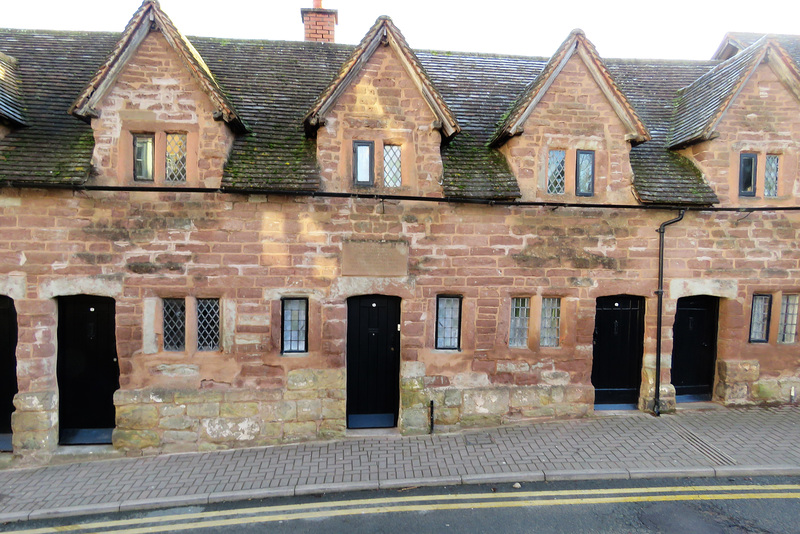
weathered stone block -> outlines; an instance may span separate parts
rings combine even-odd
[[[288,372],[287,387],[290,390],[307,389],[344,389],[346,382],[344,369],[338,369],[324,370],[316,369],[301,369]]]
[[[445,406],[452,407],[457,406],[461,406],[463,401],[462,393],[459,389],[453,388],[445,390],[444,397],[444,402]]]
[[[546,417],[550,418],[555,416],[555,407],[551,406],[542,407],[524,408],[519,412],[525,417],[528,418],[535,418]]]
[[[753,386],[752,390],[754,399],[761,402],[778,401],[781,396],[781,389],[779,381],[776,379],[763,379],[756,382]]]
[[[113,393],[113,401],[116,406],[141,403],[144,398],[144,393],[140,390],[127,390],[119,389]]]
[[[416,377],[414,378],[402,378],[400,383],[400,387],[401,391],[421,391],[424,387],[424,379],[421,377]]]
[[[463,401],[462,414],[467,415],[475,415],[502,414],[507,412],[509,408],[509,390],[505,388],[501,388],[491,389],[484,388],[480,389],[463,391]]]
[[[293,422],[284,424],[284,441],[302,441],[311,440],[316,437],[317,430],[317,426],[315,422],[307,422]]]
[[[499,426],[502,422],[502,416],[500,415],[467,414],[462,414],[461,419],[461,427],[480,427]]]
[[[15,451],[44,451],[57,449],[58,441],[58,432],[54,429],[47,431],[31,431],[27,432],[19,431],[15,431],[12,435],[12,446]]]
[[[291,401],[316,399],[320,397],[320,393],[325,390],[308,389],[310,390],[300,390],[286,391],[284,396],[284,400]]]
[[[205,403],[222,402],[224,397],[224,392],[220,390],[210,390],[188,390],[175,392],[174,397],[174,402],[178,404],[198,404]]]
[[[718,360],[717,365],[719,379],[727,383],[744,382],[753,382],[759,379],[760,371],[760,363],[756,360]]]
[[[346,432],[346,426],[344,421],[337,421],[327,420],[320,423],[317,435],[319,439],[335,439],[344,437]]]
[[[140,450],[153,447],[157,447],[161,442],[157,433],[149,430],[131,430],[116,428],[112,434],[112,442],[114,446],[119,449],[132,450]]]
[[[197,423],[197,419],[182,415],[178,416],[174,416],[162,418],[159,422],[159,428],[174,430],[184,430],[196,428]]]
[[[565,387],[564,401],[568,403],[587,404],[594,404],[594,388],[590,386],[574,385],[569,385]]]
[[[197,442],[198,436],[197,432],[173,430],[167,430],[162,433],[161,439],[162,443],[191,443],[193,444]]]
[[[12,427],[15,432],[44,432],[54,428],[57,421],[57,416],[56,412],[24,412],[16,411],[12,413]]]
[[[344,419],[346,414],[346,402],[342,400],[330,399],[322,399],[322,420],[333,420]]]
[[[420,431],[429,431],[429,413],[427,409],[404,409],[401,413],[401,425],[402,431],[412,433]]]
[[[400,375],[404,378],[421,378],[425,376],[426,370],[426,366],[424,362],[416,361],[403,361],[401,364],[401,371]]]
[[[321,417],[322,406],[320,399],[314,399],[312,400],[298,400],[296,404],[297,416],[297,421],[318,421]]]
[[[214,417],[218,417],[220,414],[220,403],[202,403],[200,404],[189,404],[186,408],[186,414],[191,417],[203,418]]]
[[[505,361],[497,361],[497,373],[511,373],[528,372],[530,368],[529,364],[525,362]]]
[[[279,422],[296,420],[297,414],[296,402],[292,401],[282,401],[280,402],[263,404],[262,415],[264,421]]]
[[[515,407],[530,407],[539,406],[541,402],[540,395],[541,388],[536,386],[530,387],[518,387],[513,389],[510,394],[510,406]]]
[[[283,425],[280,423],[261,423],[261,436],[265,438],[277,438],[281,437],[283,430]]]
[[[401,405],[403,409],[410,408],[421,408],[427,406],[429,403],[428,397],[424,391],[418,391],[414,390],[410,391],[405,390],[401,390]]]
[[[541,372],[541,378],[544,383],[549,385],[560,386],[569,384],[570,380],[570,373],[563,371],[547,370]]]
[[[460,419],[460,410],[457,408],[448,408],[436,408],[434,411],[434,419],[435,425],[454,425],[458,423]]]
[[[42,411],[49,411],[56,410],[58,405],[58,396],[57,392],[51,391],[41,391],[39,392],[32,392],[18,393],[14,396],[13,403],[18,411],[31,411],[35,412]]]
[[[201,422],[201,426],[203,433],[209,440],[217,442],[244,441],[254,440],[261,430],[258,421],[252,418],[231,419],[230,418],[214,418],[206,419]]]
[[[158,425],[159,419],[158,409],[152,405],[125,405],[116,407],[116,426],[122,429],[135,430],[142,430],[155,428]]]
[[[227,403],[228,402],[220,404],[220,417],[239,418],[255,416],[259,411],[259,404],[254,402],[247,402]]]
[[[181,405],[168,404],[164,405],[158,406],[159,414],[162,417],[167,417],[184,415],[187,406]]]

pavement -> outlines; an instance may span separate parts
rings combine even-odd
[[[13,462],[0,471],[0,523],[43,518],[194,505],[269,497],[420,486],[549,481],[560,480],[754,476],[765,475],[800,476],[800,406],[726,408],[708,403],[680,408],[677,413],[657,418],[641,412],[597,412],[590,418],[524,424],[456,433],[405,437],[397,435],[351,435],[341,440],[211,452],[82,461],[58,456],[59,464],[30,468],[15,468]]]

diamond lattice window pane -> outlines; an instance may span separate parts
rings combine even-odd
[[[786,344],[795,343],[797,339],[798,317],[800,305],[800,295],[796,294],[782,295],[778,342]]]
[[[198,350],[205,351],[219,350],[220,328],[220,312],[219,299],[197,299],[197,336]]]
[[[530,314],[530,298],[513,298],[511,312],[509,340],[509,346],[514,347],[527,347],[528,333],[528,326]]]
[[[560,330],[560,298],[542,298],[542,309],[540,339],[540,345],[544,347],[555,347],[559,346]]]
[[[384,185],[387,187],[400,187],[402,182],[401,177],[401,147],[396,145],[384,145]]]
[[[765,174],[765,191],[764,193],[766,197],[776,197],[778,188],[779,158],[777,155],[767,155],[766,159]]]
[[[283,353],[296,352],[307,352],[307,299],[285,299],[283,302]]]
[[[436,349],[458,349],[460,340],[460,297],[439,297],[437,300],[437,330]]]
[[[164,349],[168,351],[181,351],[185,350],[185,322],[186,316],[184,299],[164,299],[163,304],[163,333]]]
[[[548,167],[548,171],[547,194],[564,194],[565,190],[565,151],[561,150],[549,150]]]
[[[187,138],[186,134],[167,133],[166,138],[166,172],[165,181],[169,183],[186,182],[186,166],[187,144]]]

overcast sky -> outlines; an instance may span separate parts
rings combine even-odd
[[[727,31],[800,34],[800,0],[748,0],[711,1],[705,0],[638,1],[596,0],[495,0],[491,1],[423,0],[324,0],[323,7],[338,10],[337,42],[352,44],[358,43],[379,15],[390,15],[413,48],[543,56],[550,56],[573,28],[582,28],[603,57],[686,59],[709,59]],[[312,0],[161,0],[161,6],[184,34],[249,39],[303,40],[300,7],[311,7]],[[78,3],[61,0],[0,0],[0,27],[43,29],[121,31],[140,4],[141,0],[82,0]]]

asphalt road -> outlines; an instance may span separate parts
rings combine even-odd
[[[81,517],[0,525],[0,531],[43,534],[54,532],[152,533],[156,532],[245,533],[368,533],[473,532],[666,533],[670,534],[743,533],[800,533],[800,476],[721,479],[675,479],[528,483],[516,488],[509,484],[406,489],[307,496]]]

